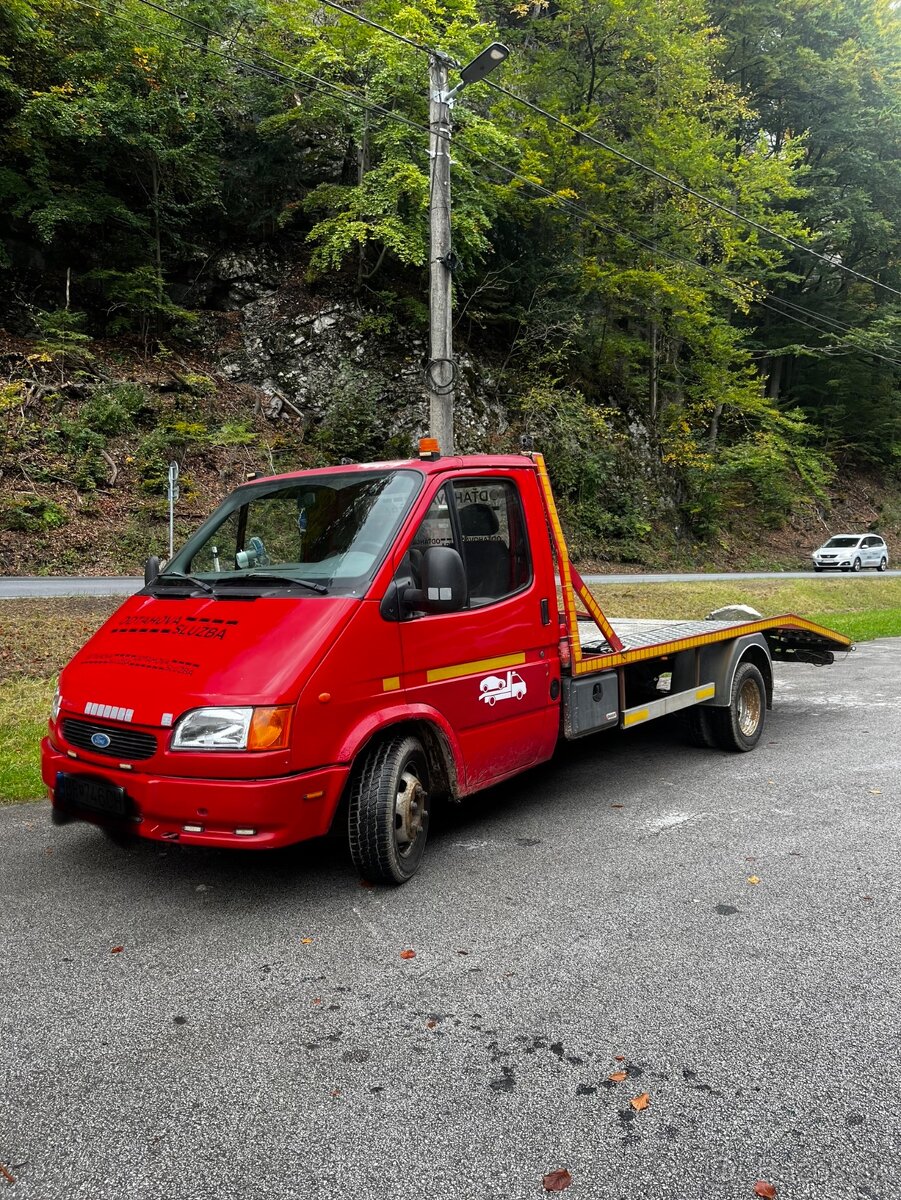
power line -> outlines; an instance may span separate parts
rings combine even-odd
[[[436,52],[423,45],[360,14],[335,2],[335,0],[319,0],[326,6],[340,12],[413,48],[432,56]],[[449,64],[459,68],[460,64],[453,59],[446,55],[442,54]]]
[[[485,79],[486,86],[519,103],[577,136],[599,147],[659,180],[708,205],[713,208],[742,222],[758,231],[781,241],[799,251],[812,256],[830,267],[839,269],[865,282],[872,284],[900,297],[901,291],[836,261],[793,239],[698,191],[687,184],[651,167],[616,147],[582,130],[525,98],[496,83]]]
[[[799,252],[806,254],[831,267],[901,297],[901,290],[895,288],[833,259],[794,239],[693,188],[688,184],[647,165],[628,153],[582,130],[531,101],[493,81],[484,79],[487,87],[528,108],[537,114],[661,181],[764,234],[781,241]],[[428,55],[433,55],[435,51],[332,0],[320,0],[327,6],[375,29]]]
[[[659,246],[621,228],[604,222],[589,210],[554,192],[501,164],[486,158],[470,147],[464,148],[505,173],[556,201],[558,205],[578,215],[583,222],[591,223],[605,232],[624,238],[656,255],[660,255],[675,264],[701,271],[722,284],[731,285],[738,293],[742,286],[739,282],[694,260],[673,254]],[[831,330],[801,319],[774,307],[763,298],[750,296],[745,299],[734,293],[725,297],[734,304],[745,300],[771,310],[786,319],[816,330],[819,334],[837,335]],[[901,370],[901,361],[881,354],[868,348],[852,346],[856,352],[882,360]],[[767,293],[769,299],[781,303],[786,303],[816,320],[820,316],[801,306],[782,301],[780,297]],[[854,332],[852,326],[844,326],[845,332]]]
[[[589,210],[567,198],[563,197],[459,140],[458,145],[488,165],[555,201],[557,205],[576,213],[585,221],[614,236],[623,237],[637,245],[674,263],[698,270],[738,290],[743,286],[737,281],[697,262],[668,252],[657,244],[604,221]],[[288,64],[266,51],[258,50],[262,56],[286,69],[333,90],[346,100],[365,110],[378,113],[402,124],[421,134],[429,134],[429,127],[383,106],[362,99],[354,93],[319,76]],[[284,73],[265,68],[227,52],[180,37],[174,32],[149,25],[131,17],[134,22],[151,32],[160,34],[190,48],[216,56],[254,73],[293,85],[296,81]],[[149,0],[137,0],[143,5],[198,29],[206,34],[221,35],[214,29]],[[833,332],[793,317],[777,309],[771,309],[787,319],[812,328],[821,334]],[[859,353],[878,358],[900,368],[901,363],[869,349],[854,347]],[[96,13],[104,10],[88,0],[71,0],[72,3]],[[817,320],[819,316],[797,305],[789,305]],[[739,295],[724,297],[734,303],[739,302]],[[754,303],[773,308],[763,300],[756,299]],[[770,294],[770,298],[781,302],[779,298]]]

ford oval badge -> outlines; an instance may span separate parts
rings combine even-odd
[[[104,749],[109,747],[112,739],[105,733],[101,732],[97,732],[91,735],[91,741],[92,745],[99,749]]]

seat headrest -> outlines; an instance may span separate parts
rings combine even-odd
[[[460,509],[460,518],[462,530],[464,537],[481,537],[492,536],[498,533],[499,523],[497,515],[493,508],[485,504],[475,503]]]

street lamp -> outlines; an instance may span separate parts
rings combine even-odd
[[[460,81],[448,91],[449,58],[436,51],[430,58],[430,158],[432,163],[430,193],[430,327],[429,362],[425,373],[429,398],[429,432],[438,442],[442,453],[454,453],[453,419],[456,372],[452,347],[452,273],[455,262],[452,252],[451,231],[450,115],[455,99],[466,86],[481,81],[507,58],[510,52],[505,45],[495,41],[460,70]]]

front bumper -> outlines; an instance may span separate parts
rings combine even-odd
[[[157,776],[76,762],[45,738],[41,744],[42,776],[58,817],[83,820],[100,825],[126,825],[134,834],[151,839],[197,845],[233,847],[245,849],[273,849],[327,834],[347,778],[350,767],[337,765],[292,776],[255,780],[214,780]],[[124,789],[136,813],[125,822],[85,807],[65,808],[57,802],[54,792],[58,773],[99,778]],[[185,830],[185,825],[200,826],[200,832]],[[253,829],[253,834],[238,834],[237,829]]]

